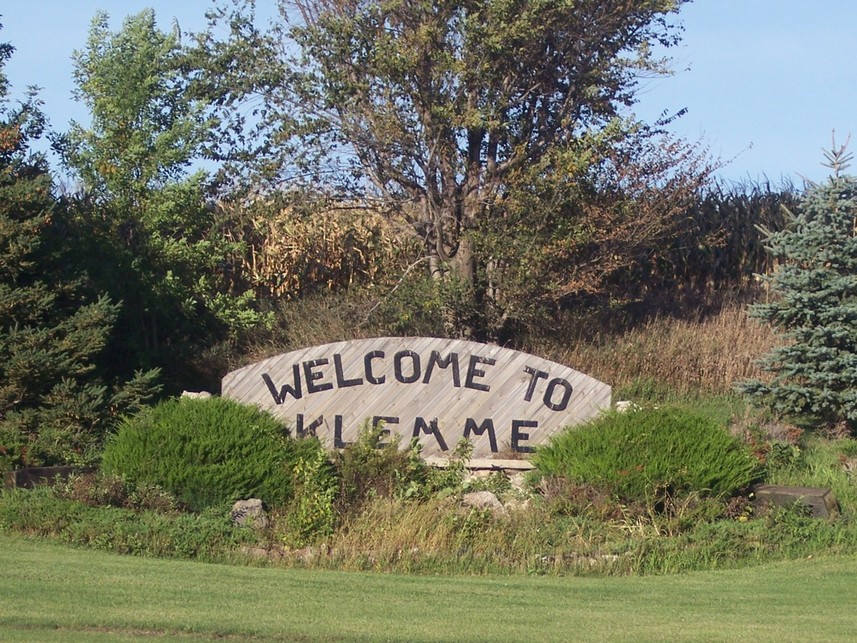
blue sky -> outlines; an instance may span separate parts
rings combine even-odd
[[[679,18],[685,29],[683,43],[670,51],[675,75],[643,82],[635,112],[650,121],[665,111],[674,112],[686,107],[689,112],[670,127],[676,134],[705,143],[714,155],[728,164],[718,173],[726,181],[792,180],[799,185],[802,176],[817,181],[827,175],[821,150],[830,148],[832,131],[841,143],[852,133],[857,152],[857,37],[853,34],[857,20],[857,0],[696,0],[683,8]],[[18,49],[5,70],[17,93],[32,83],[41,86],[45,108],[54,129],[65,130],[70,119],[86,121],[86,110],[73,102],[71,52],[84,46],[91,19],[99,8],[109,12],[118,30],[123,17],[152,6],[163,29],[169,29],[175,17],[184,30],[201,30],[208,0],[5,0],[1,9],[3,28],[0,39],[11,43]],[[270,11],[274,0],[257,0],[260,9]]]

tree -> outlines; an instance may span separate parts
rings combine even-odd
[[[354,188],[404,222],[423,243],[425,265],[438,281],[456,284],[470,312],[494,307],[496,321],[471,319],[449,332],[486,331],[491,335],[522,299],[557,298],[576,289],[574,275],[547,275],[536,269],[530,283],[556,282],[527,296],[524,289],[510,294],[506,275],[513,270],[519,278],[521,260],[534,267],[553,263],[541,250],[576,240],[576,247],[598,247],[599,258],[624,256],[662,234],[673,207],[641,208],[655,186],[667,193],[676,177],[689,178],[694,187],[704,173],[682,165],[692,154],[674,142],[672,151],[648,144],[661,133],[620,114],[632,102],[639,75],[666,73],[666,63],[652,52],[677,43],[677,33],[666,20],[685,0],[632,1],[626,0],[301,0],[279,3],[284,21],[263,37],[253,26],[253,14],[239,5],[232,13],[222,7],[212,18],[232,25],[231,41],[218,41],[211,31],[198,41],[208,70],[206,89],[230,110],[253,94],[262,99],[256,125],[269,124],[266,152],[283,152],[290,171],[279,175],[293,181],[306,176],[336,192]],[[507,256],[500,243],[485,243],[487,233],[540,252]],[[629,244],[598,229],[601,223],[628,232]],[[594,208],[611,216],[589,218]],[[264,156],[268,168],[282,165]]]
[[[97,370],[97,360],[107,341],[119,307],[104,297],[86,300],[79,282],[61,279],[63,259],[57,249],[62,245],[62,221],[64,214],[51,193],[52,184],[43,157],[29,153],[29,142],[41,135],[45,124],[32,93],[17,109],[8,107],[8,87],[1,68],[13,51],[10,45],[0,45],[0,470],[16,466],[91,462],[115,414],[133,411],[154,391],[153,382],[157,372],[140,373],[127,384],[109,384]]]
[[[203,171],[189,172],[199,160],[213,124],[205,118],[205,104],[188,94],[190,79],[177,25],[171,34],[158,30],[153,10],[126,18],[120,31],[111,32],[106,12],[94,17],[85,50],[74,53],[76,95],[92,112],[89,128],[72,121],[69,133],[54,140],[67,166],[77,174],[85,194],[74,203],[80,244],[92,259],[86,268],[98,286],[105,288],[124,303],[119,324],[125,331],[124,344],[131,347],[130,361],[149,360],[155,364],[175,364],[176,353],[223,334],[226,329],[242,329],[257,324],[261,317],[252,310],[250,292],[231,296],[220,279],[238,249],[221,234],[214,209],[206,205],[207,176]]]
[[[825,183],[811,186],[804,195],[799,212],[789,227],[768,237],[769,251],[781,261],[772,275],[764,277],[773,297],[770,302],[751,306],[751,315],[777,329],[785,342],[762,359],[761,366],[773,376],[767,381],[744,382],[740,387],[753,398],[767,403],[781,414],[810,416],[831,425],[844,422],[853,430],[857,425],[857,177],[842,174],[851,157],[842,146],[826,156],[834,173]]]

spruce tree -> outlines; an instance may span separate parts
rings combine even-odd
[[[764,280],[770,285],[772,301],[751,306],[750,315],[774,327],[784,341],[761,361],[762,368],[773,375],[765,381],[744,382],[741,387],[747,394],[770,405],[779,414],[806,416],[830,426],[843,423],[852,431],[857,425],[857,234],[857,177],[845,175],[844,171],[851,156],[840,146],[825,155],[834,173],[824,183],[809,186],[803,198],[798,214],[787,229],[768,235],[768,249],[780,262],[779,267]]]
[[[62,213],[52,193],[51,180],[43,157],[30,153],[29,142],[42,133],[44,123],[33,95],[13,110],[7,103],[8,85],[1,71],[13,48],[0,43],[0,470],[23,466],[92,462],[113,416],[119,412],[134,410],[152,391],[153,373],[140,374],[129,383],[113,387],[99,377],[95,359],[106,344],[119,308],[104,297],[86,302],[79,283],[62,277],[61,226]]]

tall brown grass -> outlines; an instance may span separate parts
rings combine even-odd
[[[745,305],[739,302],[726,303],[719,312],[696,319],[677,318],[661,315],[619,333],[603,332],[588,338],[570,333],[564,337],[558,334],[535,344],[532,350],[550,359],[570,366],[619,388],[626,387],[642,381],[651,381],[678,394],[701,393],[726,393],[732,390],[736,382],[761,375],[756,362],[775,345],[776,339],[771,330],[748,317]]]
[[[648,382],[679,396],[691,394],[722,394],[732,392],[737,382],[763,376],[756,362],[778,342],[771,329],[749,318],[745,300],[731,298],[718,308],[690,318],[659,313],[647,320],[631,323],[619,313],[615,319],[601,316],[596,322],[568,312],[551,329],[526,337],[514,347],[569,366],[620,389]],[[376,300],[374,292],[364,288],[280,302],[272,328],[258,331],[241,350],[229,352],[222,367],[230,369],[297,348],[350,339],[358,339],[388,334],[389,330],[371,319],[369,313]]]

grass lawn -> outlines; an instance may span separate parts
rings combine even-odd
[[[857,557],[812,559],[737,570],[672,576],[615,578],[481,577],[428,577],[242,567],[117,556],[0,534],[0,640],[120,640],[146,636],[164,639],[469,641],[667,640],[706,641],[824,641],[857,639],[857,612],[854,608],[857,585]]]

